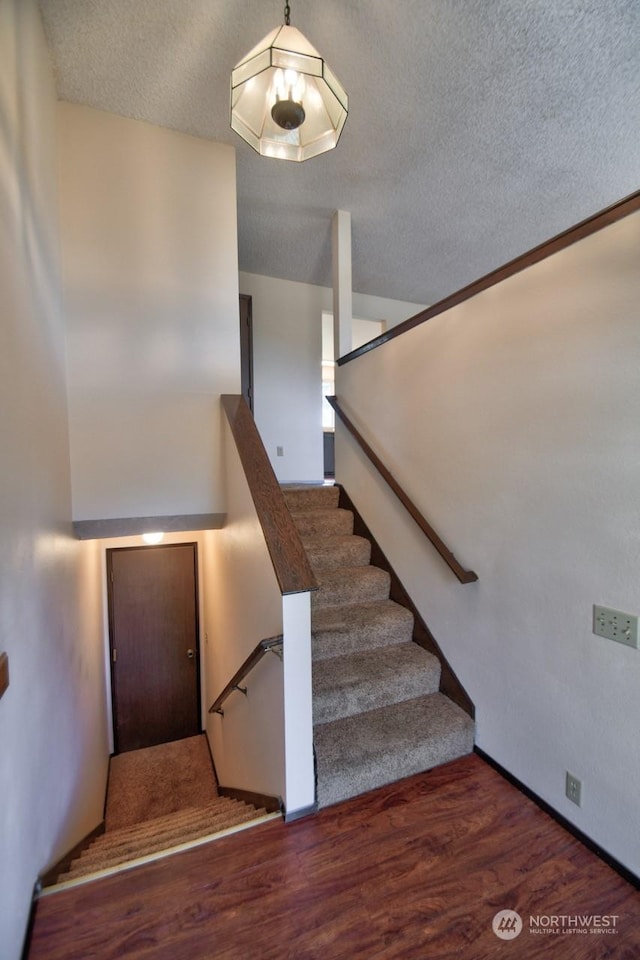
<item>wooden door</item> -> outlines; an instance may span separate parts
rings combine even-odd
[[[253,413],[253,342],[252,319],[252,299],[250,295],[240,294],[240,341],[241,363],[241,392]]]
[[[123,752],[195,735],[200,732],[197,575],[196,543],[174,545],[113,549],[107,551],[114,735],[116,752]]]

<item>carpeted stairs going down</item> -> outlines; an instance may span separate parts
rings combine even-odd
[[[413,641],[413,614],[389,598],[390,578],[387,572],[370,565],[371,545],[368,540],[353,534],[353,513],[338,507],[338,486],[284,485],[283,492],[319,584],[319,590],[312,595],[312,636],[314,744],[316,753],[318,806],[323,807],[465,755],[473,749],[474,723],[466,713],[439,691],[440,661]]]
[[[152,859],[169,851],[203,841],[273,816],[245,802],[219,796],[204,735],[121,754],[112,758],[106,807],[105,832],[94,840],[55,881],[57,885],[86,878],[103,871],[115,871],[140,860]]]

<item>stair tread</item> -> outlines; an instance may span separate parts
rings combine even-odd
[[[322,507],[299,510],[291,510],[291,514],[295,522],[308,518],[316,523],[325,519],[330,520],[338,518],[348,519],[353,517],[352,511],[344,508],[334,507]],[[321,532],[320,534],[309,534],[309,536],[322,536]]]
[[[215,831],[231,823],[240,822],[255,815],[250,808],[243,811],[234,811],[226,814],[213,817],[205,817],[185,823],[177,823],[173,830],[164,830],[160,832],[142,832],[138,838],[130,837],[125,841],[120,843],[98,842],[94,844],[77,859],[85,864],[109,857],[124,860],[131,858],[137,850],[152,846],[155,850],[176,844],[175,838],[189,838]]]
[[[96,839],[94,843],[108,837],[121,837],[125,838],[130,834],[137,837],[142,829],[156,829],[161,830],[165,825],[170,826],[175,824],[178,817],[186,820],[194,816],[210,814],[232,808],[238,801],[225,797],[217,797],[204,805],[187,807],[164,815],[114,829],[110,829],[107,821],[105,833]]]
[[[351,605],[358,602],[364,602],[388,599],[390,588],[390,576],[388,572],[372,565],[364,566],[340,567],[333,570],[326,570],[315,575],[319,585],[318,591],[312,596],[312,607],[333,606],[344,603]]]
[[[336,534],[338,535],[308,537],[302,538],[303,545],[314,570],[321,571],[341,567],[367,565],[370,561],[371,545],[367,539],[353,534]]]
[[[315,508],[310,510],[296,511],[292,509],[291,514],[295,525],[301,537],[327,536],[353,533],[354,518],[351,511],[340,508]]]
[[[355,651],[359,649],[379,647],[411,640],[414,622],[414,618],[410,611],[390,599],[364,603],[319,607],[312,610],[312,653],[314,661]]]
[[[244,809],[226,817],[208,818],[193,823],[182,829],[176,829],[174,834],[146,835],[136,844],[132,842],[124,848],[90,848],[89,854],[93,850],[93,855],[84,855],[73,862],[69,871],[58,879],[61,881],[73,879],[87,873],[117,865],[173,847],[181,844],[257,818],[267,813],[264,809],[256,809],[245,804]]]
[[[285,484],[281,486],[285,499],[290,509],[313,509],[317,506],[326,508],[337,507],[340,493],[339,487],[327,484],[309,484]]]
[[[153,821],[144,821],[137,825],[120,830],[107,831],[93,842],[86,852],[88,854],[95,848],[99,846],[103,849],[107,847],[117,847],[138,842],[145,836],[161,836],[169,833],[173,833],[178,829],[187,829],[193,824],[216,821],[230,816],[234,816],[236,812],[243,812],[247,805],[241,804],[198,808],[189,808],[189,815],[185,812],[177,812],[171,817],[163,818],[161,822]]]
[[[322,723],[363,712],[403,700],[407,700],[437,692],[440,679],[440,660],[413,642],[409,642],[348,654],[319,661],[313,666],[313,702],[314,724]]]
[[[440,692],[404,701],[316,726],[314,732],[318,774],[318,803],[322,807],[431,768],[470,752],[473,748],[474,724],[471,718],[455,704]]]

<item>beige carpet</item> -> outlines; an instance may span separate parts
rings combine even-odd
[[[138,858],[161,854],[174,847],[205,837],[210,837],[221,831],[240,826],[265,815],[266,811],[240,801],[219,796],[204,807],[190,808],[132,826],[109,831],[98,838],[72,863],[67,871],[57,878],[57,882],[76,880],[99,871],[118,868]]]
[[[109,831],[161,817],[189,807],[204,806],[217,797],[217,788],[205,735],[190,738],[117,755],[111,761],[106,809],[105,828]]]
[[[473,749],[474,725],[470,717],[439,691],[441,662],[413,641],[414,618],[411,612],[390,599],[390,574],[371,564],[371,545],[367,539],[354,534],[354,512],[339,507],[340,488],[327,485],[285,485],[284,494],[320,587],[312,594],[313,712],[318,806],[326,806],[460,757]]]
[[[57,884],[91,878],[98,871],[117,870],[138,859],[159,856],[181,845],[213,837],[223,831],[243,826],[266,815],[266,810],[240,801],[218,796],[211,760],[205,735],[117,755],[111,762],[104,833],[95,839],[56,879]]]

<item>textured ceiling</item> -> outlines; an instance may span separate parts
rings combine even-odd
[[[330,218],[335,208],[352,211],[354,291],[429,304],[640,187],[640,3],[636,0],[340,0],[291,0],[292,23],[321,51],[348,91],[351,111],[337,150],[300,164],[261,158],[228,128],[229,75],[232,67],[255,43],[283,20],[283,3],[270,0],[40,0],[56,70],[59,97],[234,145],[237,150],[240,267],[251,272],[324,285],[331,284]]]

